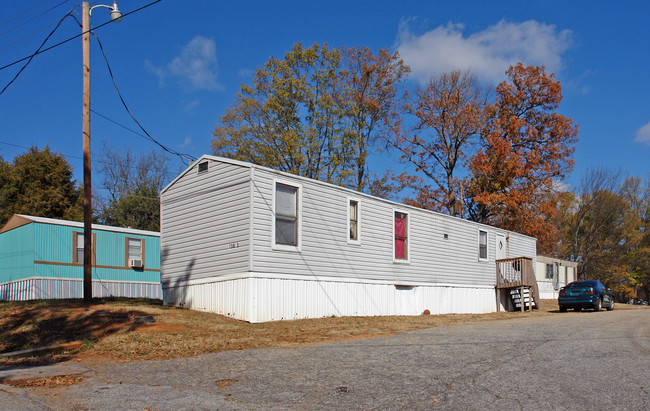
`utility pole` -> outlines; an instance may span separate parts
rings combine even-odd
[[[90,17],[93,8],[102,7],[111,9],[111,20],[117,22],[121,21],[122,14],[118,8],[115,0],[113,6],[101,5],[96,5],[91,8],[88,1],[82,1],[82,29],[83,69],[83,168],[84,190],[83,208],[84,212],[84,256],[83,299],[85,304],[90,304],[92,300],[92,257],[93,253],[92,234],[92,208],[91,185],[90,130]]]
[[[90,147],[90,41],[90,35],[89,31],[90,21],[90,9],[88,1],[82,1],[82,34],[83,56],[83,168],[84,190],[83,208],[84,212],[84,264],[83,295],[84,303],[90,304],[92,300],[92,214],[91,187],[91,170]]]

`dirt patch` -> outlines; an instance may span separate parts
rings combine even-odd
[[[69,386],[78,383],[84,379],[80,374],[72,374],[72,375],[49,377],[50,378],[27,379],[15,379],[2,381],[3,384],[9,385],[17,388],[36,387],[45,387],[50,388],[62,386]]]

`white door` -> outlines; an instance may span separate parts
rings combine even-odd
[[[507,251],[506,243],[506,239],[505,235],[497,233],[496,236],[496,258],[497,260],[504,259],[508,258]]]

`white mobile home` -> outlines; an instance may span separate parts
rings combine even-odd
[[[559,289],[569,283],[577,280],[577,271],[578,263],[546,256],[538,255],[536,262],[536,278],[539,289],[541,299],[557,299],[558,295]]]
[[[252,322],[327,316],[376,315],[417,315],[427,310],[432,314],[493,312],[508,302],[497,303],[496,260],[524,256],[533,270],[536,253],[536,238],[381,199],[330,184],[239,161],[204,155],[167,186],[161,193],[161,276],[164,303],[219,313]]]

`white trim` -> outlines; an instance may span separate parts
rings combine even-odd
[[[411,238],[411,232],[410,225],[411,219],[410,212],[405,209],[397,207],[393,207],[391,216],[392,236],[392,251],[393,263],[402,264],[410,264]],[[407,218],[406,231],[406,259],[397,259],[395,256],[395,212],[406,214]]]
[[[142,262],[144,267],[144,253],[145,249],[144,244],[144,239],[140,238],[136,238],[127,236],[126,247],[127,247],[126,254],[126,260],[134,259],[138,259],[138,258],[132,257],[130,254],[129,245],[129,240],[136,240],[140,242],[140,254],[139,252],[140,258],[139,258]]]
[[[273,250],[295,252],[302,252],[302,195],[303,189],[302,184],[287,180],[273,178],[272,201],[272,219],[271,242]],[[275,240],[276,234],[276,190],[278,184],[296,188],[297,193],[297,221],[296,246],[281,244],[276,244]]]
[[[255,206],[254,208],[255,194],[254,192],[255,188],[255,169],[250,167],[249,192],[249,251],[248,255],[249,261],[249,271],[254,271],[254,219],[255,213],[254,215]]]
[[[346,233],[347,243],[353,245],[361,245],[361,201],[359,197],[346,196],[347,201],[346,205],[347,213],[347,222],[346,224],[347,228]],[[357,239],[355,240],[350,239],[350,203],[353,201],[357,203]]]
[[[477,247],[478,261],[481,262],[488,262],[489,260],[489,231],[480,229],[478,230],[477,241]],[[480,240],[481,234],[483,231],[486,235],[486,257],[481,259],[480,252],[481,245]]]
[[[502,238],[503,240],[503,246],[505,249],[504,254],[506,259],[509,258],[509,248],[507,242],[507,238],[504,234],[499,232],[495,232],[495,260],[499,259],[498,255],[499,253],[499,239]]]
[[[85,223],[80,222],[33,216],[17,214],[15,215],[37,223],[48,224],[66,226],[78,228],[83,228]],[[92,224],[92,230],[108,231],[128,234],[160,237],[160,233],[151,231],[134,229],[117,227],[94,224]]]
[[[492,285],[461,284],[430,282],[418,282],[399,280],[378,280],[347,277],[349,278],[321,276],[314,276],[306,277],[301,275],[276,273],[258,272],[242,272],[198,279],[192,279],[178,282],[175,279],[172,285],[163,282],[162,286],[165,289],[179,287],[189,285],[198,285],[219,282],[253,278],[258,279],[274,279],[289,280],[325,282],[342,283],[369,284],[423,287],[445,287],[471,289],[494,289],[496,283]]]

